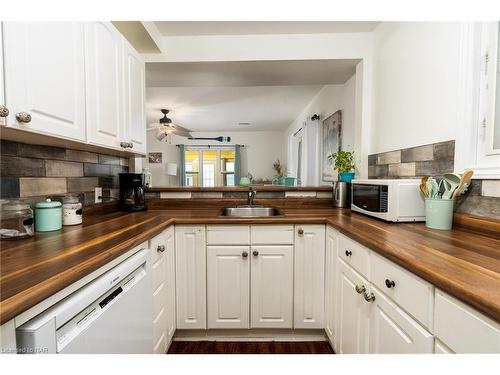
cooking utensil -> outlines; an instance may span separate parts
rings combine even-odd
[[[452,199],[454,193],[460,184],[462,178],[458,175],[453,173],[445,173],[443,177],[447,184],[447,188],[442,197],[444,199]]]
[[[457,188],[454,192],[452,197],[453,199],[458,196],[464,192],[463,187],[466,185],[470,185],[472,176],[474,171],[470,169],[466,169],[461,175],[459,184]]]
[[[428,197],[428,193],[427,186],[428,176],[425,176],[421,178],[420,189],[422,192],[424,196],[424,197]]]

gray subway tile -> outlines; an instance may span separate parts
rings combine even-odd
[[[98,154],[90,152],[84,151],[67,149],[66,152],[66,160],[71,161],[81,162],[98,163]]]
[[[100,177],[98,178],[99,182],[99,185],[97,186],[100,186],[104,188],[119,188],[119,177],[117,176],[109,176],[107,177]]]
[[[59,194],[63,194],[67,192],[66,178],[48,177],[20,177],[20,197],[38,196]]]
[[[130,159],[128,158],[120,158],[120,165],[124,166],[129,167],[130,161]]]
[[[401,151],[401,161],[404,163],[408,162],[421,161],[428,161],[434,159],[434,148],[432,144],[428,145],[410,148],[404,149]]]
[[[414,177],[415,175],[415,164],[413,161],[412,163],[408,163],[390,164],[388,167],[388,176],[393,177]]]
[[[368,167],[369,178],[383,178],[388,176],[388,165],[373,165]]]
[[[191,198],[223,198],[223,193],[221,192],[192,192],[191,194]]]
[[[46,160],[45,163],[46,172],[46,176],[51,177],[83,177],[83,163],[66,161]]]
[[[456,205],[456,211],[472,215],[493,218],[500,219],[500,198],[496,197],[487,197],[472,195],[458,201]]]
[[[454,160],[455,145],[455,141],[449,141],[445,142],[437,143],[433,145],[434,149],[434,160],[442,161],[447,160]]]
[[[115,165],[110,165],[110,175],[115,176],[116,176],[120,173],[127,173],[129,170],[129,168],[125,166]]]
[[[67,178],[67,192],[81,192],[94,191],[95,187],[99,186],[99,177],[73,177],[75,178],[69,177],[71,178]]]
[[[272,199],[285,198],[285,192],[283,191],[279,192],[275,192],[257,191],[256,196],[256,198],[263,199]]]
[[[377,161],[377,156],[379,155],[375,154],[373,154],[368,156],[368,164],[369,166],[376,165]]]
[[[415,163],[416,167],[415,172],[417,176],[427,176],[425,175],[434,176],[440,176],[446,173],[453,172],[454,165],[454,161],[446,160],[441,161],[435,160],[437,161],[424,161]]]
[[[224,193],[223,191],[223,198],[247,198],[248,194],[247,192],[229,192],[225,191]]]
[[[43,160],[30,158],[11,156],[1,156],[1,177],[41,177],[45,175],[45,166]]]
[[[1,140],[0,145],[0,151],[1,155],[17,155],[18,151],[18,143],[16,142],[9,141],[5,140]]]
[[[377,164],[381,165],[382,164],[396,164],[401,162],[401,150],[395,150],[397,151],[393,151],[381,153],[377,155]]]
[[[20,143],[18,146],[18,155],[33,158],[45,159],[49,159],[64,160],[66,156],[66,150],[63,148],[48,146],[40,145],[26,144]]]
[[[88,177],[97,176],[95,177],[105,176],[109,176],[111,173],[111,166],[109,165],[100,164],[88,163],[84,163],[84,176]]]
[[[99,154],[98,157],[98,163],[101,164],[105,164],[120,165],[120,157],[109,155]]]
[[[18,198],[20,194],[19,183],[19,178],[13,177],[6,177],[2,176],[0,179],[0,198]]]

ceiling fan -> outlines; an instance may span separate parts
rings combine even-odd
[[[158,122],[150,124],[148,127],[148,131],[153,130],[157,131],[156,138],[160,141],[164,140],[170,134],[174,134],[183,137],[190,137],[192,136],[189,130],[178,125],[172,123],[171,119],[167,117],[169,110],[167,109],[161,109],[163,116]]]

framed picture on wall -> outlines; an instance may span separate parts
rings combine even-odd
[[[334,181],[337,179],[332,166],[333,164],[332,160],[328,160],[328,155],[337,152],[341,149],[341,136],[342,114],[341,110],[338,110],[322,122],[322,180],[326,182]]]
[[[152,153],[148,153],[148,162],[151,164],[161,164],[162,162],[162,152],[150,152]]]

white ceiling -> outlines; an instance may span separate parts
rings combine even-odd
[[[148,124],[155,122],[162,116],[160,109],[165,108],[172,110],[168,116],[176,123],[193,131],[246,131],[269,130],[284,130],[291,124],[304,108],[321,89],[323,85],[308,85],[304,86],[214,87],[147,87],[147,116]],[[250,122],[251,126],[237,126],[238,122]]]
[[[344,84],[354,73],[359,59],[340,59],[336,60],[290,60],[276,61],[214,62],[148,63],[146,69],[146,86],[151,87],[179,87],[202,86],[268,86]]]
[[[371,32],[380,23],[373,21],[267,21],[154,21],[160,33],[164,36],[185,36],[218,35],[243,35],[266,34],[302,34],[325,33],[344,33]]]

